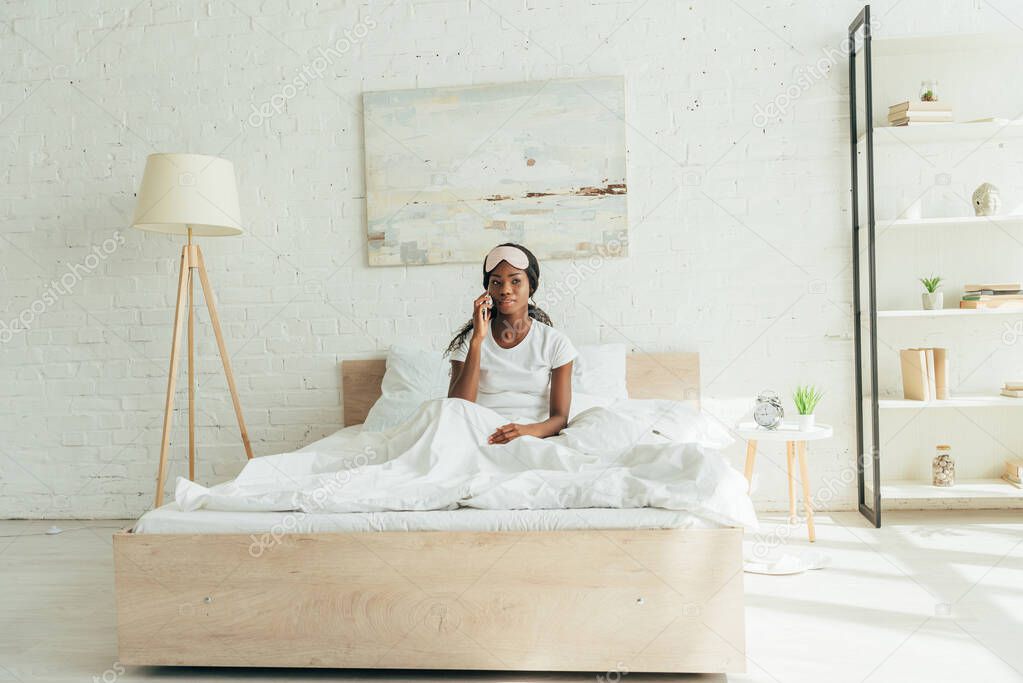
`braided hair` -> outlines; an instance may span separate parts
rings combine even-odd
[[[527,256],[528,264],[525,270],[530,289],[529,295],[532,296],[538,288],[540,273],[539,263],[534,254],[522,245],[514,243],[505,243],[496,246],[507,246],[514,247],[520,250]],[[463,325],[450,342],[443,355],[447,355],[464,346],[466,338],[473,330],[473,322],[471,318],[468,322]],[[528,316],[537,321],[553,327],[553,324],[547,313],[533,303],[528,303]],[[483,287],[487,290],[491,271],[483,270]]]

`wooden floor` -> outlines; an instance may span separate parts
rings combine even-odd
[[[117,522],[56,522],[67,531],[57,536],[42,535],[51,522],[0,520],[0,681],[214,681],[518,681],[766,681],[790,683],[796,681],[1023,681],[1023,651],[1017,640],[1023,629],[1023,515],[1019,512],[970,512],[890,513],[882,530],[869,529],[855,513],[820,514],[816,517],[818,542],[812,547],[831,556],[831,568],[790,576],[746,575],[748,672],[740,677],[655,675],[620,672],[561,674],[196,669],[123,667],[116,661],[111,534],[125,524]],[[747,557],[808,551],[805,527],[789,527],[778,515],[763,515],[764,531],[746,538]]]

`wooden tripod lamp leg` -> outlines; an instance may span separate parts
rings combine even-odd
[[[195,481],[195,391],[194,368],[194,280],[195,264],[191,262],[188,271],[188,329],[187,340],[188,362],[188,434],[189,456],[189,479]]]
[[[182,252],[174,320],[170,362],[160,454],[155,501],[155,507],[161,507],[166,476],[167,456],[169,444],[170,430],[173,412],[173,406],[177,369],[178,347],[182,325],[189,271],[189,247],[185,246]]]
[[[242,413],[237,391],[228,353],[226,349],[211,287],[209,283],[203,257],[199,247],[195,246],[199,275],[203,290],[204,297],[207,305],[227,380],[240,431],[247,457],[251,459],[253,455]]]

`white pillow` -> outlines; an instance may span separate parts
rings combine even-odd
[[[406,421],[425,400],[447,396],[450,365],[440,352],[396,345],[390,348],[386,363],[386,371],[381,383],[382,394],[369,411],[362,428],[366,431],[385,431]]]
[[[610,343],[595,345],[581,345],[577,347],[579,354],[573,365],[573,394],[578,393],[611,399],[628,399],[626,380],[626,352],[625,345],[620,343]]]

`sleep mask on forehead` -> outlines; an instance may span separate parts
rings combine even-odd
[[[514,267],[525,270],[529,264],[528,256],[521,250],[515,247],[509,246],[499,246],[491,250],[486,257],[484,265],[484,271],[488,273],[494,269],[502,260],[506,261]]]

